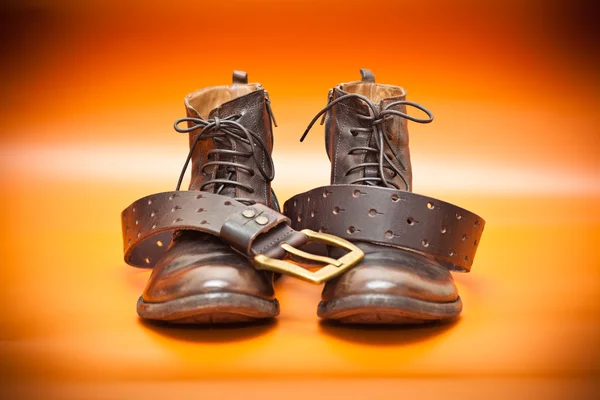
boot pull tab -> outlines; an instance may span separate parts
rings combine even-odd
[[[362,78],[362,82],[366,82],[375,83],[375,79],[374,75],[371,70],[362,68],[364,69],[360,69],[360,73]]]
[[[233,71],[232,83],[235,84],[248,84],[248,74],[244,71],[240,71],[234,70],[236,71]]]

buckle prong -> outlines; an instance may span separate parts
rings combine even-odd
[[[283,243],[280,245],[284,250],[290,254],[306,260],[314,261],[326,264],[318,270],[314,272],[293,263],[288,260],[284,260],[274,259],[261,254],[256,255],[254,259],[254,265],[256,269],[272,271],[289,275],[314,283],[322,283],[339,275],[360,262],[364,257],[362,250],[350,242],[346,240],[333,235],[314,231],[307,229],[300,231],[305,234],[310,241],[321,243],[332,246],[343,248],[350,251],[337,260],[329,257],[309,253],[295,248],[287,243]]]

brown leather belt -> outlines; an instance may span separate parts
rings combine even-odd
[[[330,233],[348,240],[369,242],[412,250],[434,257],[451,269],[466,272],[470,271],[485,223],[483,219],[475,214],[464,209],[440,200],[409,192],[385,188],[353,185],[332,185],[317,188],[293,197],[284,204],[284,212],[292,221],[293,229],[307,229]]]
[[[289,218],[274,210],[260,204],[246,205],[231,198],[211,193],[194,191],[174,191],[154,194],[137,200],[122,212],[122,230],[125,261],[132,266],[143,267],[153,267],[166,251],[175,231],[194,230],[218,236],[251,261],[257,269],[267,270],[292,275],[313,282],[318,283],[338,275],[355,265],[365,256],[359,248],[346,241],[331,235],[305,230],[299,232],[291,228]],[[350,252],[338,259],[334,259],[308,253],[297,249],[310,241],[346,248]],[[305,259],[327,264],[315,273],[283,259],[289,254]]]

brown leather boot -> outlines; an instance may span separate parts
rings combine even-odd
[[[370,70],[361,70],[362,81],[340,84],[330,91],[329,104],[313,119],[303,138],[321,115],[326,114],[326,147],[331,163],[331,186],[315,189],[291,198],[285,205],[285,212],[292,220],[294,229],[308,228],[337,235],[353,242],[365,253],[364,260],[356,267],[326,283],[318,310],[320,318],[350,323],[415,323],[452,319],[461,313],[462,303],[449,270],[469,271],[485,223],[479,216],[439,200],[411,193],[412,174],[408,141],[407,120],[423,123],[430,123],[434,117],[426,109],[405,99],[406,91],[400,87],[376,83]],[[426,120],[407,115],[407,107],[414,107],[427,114]],[[329,256],[336,257],[338,250],[330,248]]]
[[[192,164],[190,191],[208,192],[232,198],[246,205],[261,204],[278,211],[279,207],[270,185],[274,172],[271,156],[273,142],[272,125],[273,120],[267,92],[258,84],[248,84],[246,72],[234,72],[233,85],[209,87],[190,94],[184,99],[188,118],[176,122],[175,129],[181,132],[189,132],[190,153],[180,179],[177,191],[189,160]],[[137,306],[138,315],[146,319],[183,323],[227,323],[248,321],[276,317],[279,312],[279,305],[274,295],[273,272],[255,270],[247,257],[233,250],[229,243],[214,235],[194,230],[178,230],[166,252],[156,261],[150,278]],[[206,225],[210,210],[200,207],[195,210],[197,223]],[[177,218],[180,206],[174,205],[171,210],[173,218]],[[178,126],[187,121],[187,129]]]

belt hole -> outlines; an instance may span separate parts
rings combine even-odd
[[[453,250],[449,250],[448,254],[450,255],[448,256],[452,256],[451,257],[455,255],[454,251]]]
[[[423,239],[422,242],[423,247],[428,247],[429,245],[429,243],[427,239]]]
[[[392,201],[395,202],[399,201],[399,196],[395,194],[391,196]]]
[[[474,242],[474,246],[477,246],[478,242],[476,239]]]
[[[414,219],[412,217],[408,217],[406,221],[407,223],[408,224],[412,226],[413,224],[414,226]]]
[[[446,225],[442,225],[441,228],[441,233],[443,234],[447,232],[447,228]]]
[[[162,241],[158,240],[160,241],[157,241],[156,243],[158,247],[162,247],[163,245]]]
[[[146,264],[150,264],[150,259],[149,258],[145,258],[145,262]]]
[[[377,215],[378,214],[377,211],[378,210],[372,209],[371,210],[370,209],[368,213],[369,215],[369,216],[373,217]]]
[[[336,206],[333,209],[333,214],[337,215],[340,212],[340,208]]]
[[[432,202],[428,202],[427,204],[427,208],[431,210],[435,208],[434,204]]]
[[[474,225],[476,226],[474,227],[479,227],[480,225],[480,224],[479,220],[475,220]]]
[[[315,211],[313,210],[311,210],[310,216],[313,217],[315,216]]]
[[[459,212],[456,213],[456,218],[460,220],[462,217],[461,213]]]
[[[392,239],[394,235],[392,231],[389,230],[385,232],[385,237],[389,239]]]
[[[466,241],[468,237],[467,236],[466,234],[463,234],[462,239],[462,241]]]
[[[353,226],[349,226],[347,230],[347,231],[349,234],[353,234],[356,230],[357,229]]]

